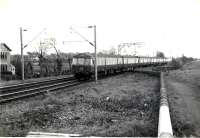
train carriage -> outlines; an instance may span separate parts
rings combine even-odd
[[[145,67],[151,65],[158,65],[166,63],[164,59],[162,58],[151,57],[147,57],[127,56],[98,56],[97,61],[98,71],[98,75],[104,75],[116,73],[124,71],[132,71],[137,67]],[[86,78],[91,78],[93,74],[94,76],[95,67],[94,56],[90,54],[82,53],[81,54],[77,54],[77,55],[73,57],[72,66],[72,71],[75,75],[76,77],[81,78],[81,77]]]
[[[91,77],[92,74],[91,73],[93,70],[94,61],[91,56],[91,55],[84,53],[80,54],[79,54],[73,57],[72,64],[72,70],[76,77],[80,78],[81,77]]]
[[[128,71],[134,70],[135,66],[137,66],[137,65],[139,61],[138,57],[134,56],[123,56],[124,62],[123,66],[123,70]]]

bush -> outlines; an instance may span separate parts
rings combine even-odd
[[[57,98],[52,94],[51,95],[48,91],[46,95],[45,93],[45,97],[46,97],[44,100],[44,104],[45,106],[50,105],[55,105],[60,106],[64,105],[63,101]]]
[[[176,59],[172,59],[172,63],[171,61],[170,66],[172,66],[176,68],[177,69],[182,67],[181,62]]]

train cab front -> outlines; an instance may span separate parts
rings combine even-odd
[[[92,57],[90,55],[86,54],[79,54],[73,57],[72,66],[72,71],[76,78],[81,79],[90,79],[92,75],[92,70],[93,66]]]

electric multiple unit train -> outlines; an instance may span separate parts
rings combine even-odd
[[[171,61],[171,59],[165,58],[152,57],[126,56],[98,56],[97,60],[97,64],[98,68],[97,67],[98,75],[103,75],[112,74],[120,72],[128,71],[132,71],[136,68],[141,67],[154,66],[159,65],[163,65],[170,61]],[[95,59],[93,55],[85,53],[81,53],[79,54],[78,54],[73,57],[72,65],[72,69],[73,75],[74,73],[77,78],[84,78],[88,79],[92,77],[94,75],[95,67]]]

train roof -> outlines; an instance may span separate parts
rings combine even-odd
[[[80,53],[75,55],[72,57],[79,58],[92,58],[93,57],[92,54],[88,53]]]
[[[135,56],[127,55],[129,56],[117,55],[98,55],[98,57],[117,57],[132,58],[162,58],[160,57],[155,57],[141,56]],[[75,58],[94,58],[94,54],[92,53],[80,53],[73,56]]]

